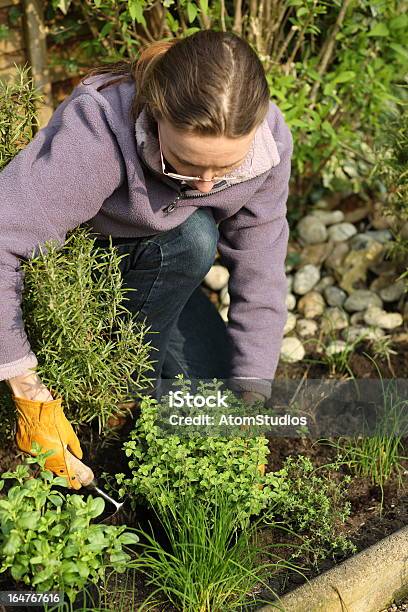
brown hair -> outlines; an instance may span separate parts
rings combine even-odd
[[[213,135],[237,138],[247,135],[263,121],[269,109],[269,90],[263,67],[256,53],[246,41],[235,33],[210,30],[202,30],[184,38],[167,41],[156,41],[144,49],[137,60],[130,62],[120,62],[92,70],[85,78],[97,74],[109,73],[117,77],[101,85],[97,90],[128,80],[135,81],[135,94],[130,115],[135,121],[145,104],[148,116],[167,119],[175,129],[206,135]]]

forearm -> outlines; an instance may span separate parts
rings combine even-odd
[[[52,395],[45,385],[44,385],[36,372],[28,372],[25,374],[11,378],[6,381],[14,396],[20,397],[34,401],[48,401],[53,399]]]

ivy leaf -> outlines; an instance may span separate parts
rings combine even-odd
[[[109,22],[104,25],[99,34],[101,37],[105,37],[106,35],[110,33],[113,27],[113,23],[111,22]]]
[[[77,561],[76,566],[77,564],[77,569],[81,578],[87,579],[90,572],[90,570],[88,564],[82,561]]]
[[[128,0],[128,5],[130,18],[147,27],[146,21],[143,15],[143,11],[144,5],[140,0]]]
[[[166,15],[166,20],[170,28],[173,33],[177,32],[178,28],[179,28],[179,24],[178,20],[173,17],[170,12],[167,12]]]
[[[397,43],[391,43],[390,46],[396,53],[400,55],[406,59],[408,59],[408,52],[406,48],[404,46]]]
[[[2,555],[7,556],[11,555],[15,555],[18,551],[22,543],[21,538],[17,532],[11,532],[9,537],[2,549]]]
[[[52,484],[58,486],[68,487],[68,481],[67,477],[58,476],[53,479]]]
[[[389,23],[390,28],[393,29],[398,29],[406,27],[408,24],[408,15],[404,13],[392,19]]]
[[[58,507],[62,506],[63,501],[61,497],[59,495],[55,494],[50,494],[48,498],[51,503]]]
[[[114,564],[118,563],[122,563],[128,561],[131,557],[125,553],[118,551],[111,553],[111,554],[109,558],[110,562]]]
[[[17,581],[21,580],[21,579],[26,572],[26,568],[23,565],[19,564],[14,564],[16,565],[12,566],[10,571],[13,579]]]
[[[187,12],[189,23],[192,23],[196,17],[198,10],[196,5],[192,2],[188,2],[187,5]]]
[[[387,36],[389,35],[389,31],[387,25],[384,23],[377,23],[371,30],[367,35],[367,36],[372,37],[377,37],[375,36],[382,37]]]
[[[339,74],[333,79],[332,83],[343,83],[351,80],[355,78],[356,74],[354,71],[344,71]]]
[[[305,7],[301,7],[297,10],[296,14],[297,18],[301,18],[302,17],[309,14],[309,12],[307,8]]]
[[[58,7],[64,15],[66,15],[68,11],[70,4],[71,4],[71,0],[59,0],[57,5],[57,9]]]

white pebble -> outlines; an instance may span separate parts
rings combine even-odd
[[[373,306],[373,307],[368,308],[364,315],[364,320],[368,325],[372,325],[377,326],[384,329],[393,329],[399,327],[403,322],[403,318],[400,313],[392,312],[390,313],[385,311],[378,307]]]
[[[299,236],[305,243],[309,244],[313,244],[325,242],[327,238],[327,231],[326,227],[323,222],[316,217],[311,215],[307,215],[299,221],[297,225],[297,229]]]
[[[357,233],[356,227],[353,224],[346,222],[335,224],[329,227],[327,231],[328,231],[329,239],[335,242],[339,242],[346,241]]]
[[[293,283],[293,275],[289,274],[286,276],[287,282],[287,289],[288,293],[290,293],[292,289]]]
[[[228,284],[229,276],[229,272],[227,268],[221,265],[213,265],[206,275],[203,280],[208,287],[214,291],[218,291]]]
[[[296,325],[296,331],[300,336],[305,337],[313,336],[317,334],[318,330],[318,326],[317,322],[311,319],[298,319]]]
[[[228,287],[226,286],[222,288],[220,292],[220,298],[221,304],[225,306],[229,306],[230,304],[230,295],[228,291]]]
[[[317,283],[320,279],[320,271],[318,267],[312,264],[306,264],[296,272],[294,279],[293,286],[293,291],[299,295],[303,295],[309,292]]]
[[[340,330],[345,328],[349,325],[349,321],[348,316],[346,312],[340,308],[335,306],[326,309],[321,325],[323,333],[329,334],[336,330]]]
[[[347,346],[346,342],[345,342],[341,340],[337,340],[332,342],[327,346],[325,350],[326,354],[330,356],[337,353],[341,353],[345,350]]]
[[[283,331],[284,335],[286,335],[292,331],[295,328],[296,324],[297,317],[294,313],[288,312],[287,320]]]
[[[281,348],[280,356],[283,361],[290,362],[294,362],[301,361],[304,357],[306,353],[302,343],[297,337],[294,336],[284,337]]]
[[[286,299],[286,305],[287,309],[291,311],[292,310],[296,307],[296,300],[295,296],[291,293],[288,293]]]
[[[359,339],[376,340],[384,336],[385,332],[381,328],[377,327],[351,326],[345,329],[341,332],[343,339],[347,342],[354,342]]]
[[[222,318],[225,322],[228,322],[228,315],[229,307],[227,306],[222,306],[219,311],[220,314]]]
[[[298,303],[298,310],[303,314],[306,319],[313,319],[322,315],[324,311],[325,307],[325,301],[323,297],[320,293],[315,291],[311,291],[301,297]]]
[[[399,300],[402,295],[404,294],[406,285],[403,279],[401,279],[388,286],[381,289],[379,293],[382,299],[386,302],[391,302]]]
[[[325,226],[329,225],[342,222],[344,219],[344,214],[341,210],[328,211],[319,209],[315,209],[311,211],[311,215],[319,219]]]

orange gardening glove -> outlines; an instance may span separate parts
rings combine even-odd
[[[55,450],[54,454],[46,458],[45,467],[59,476],[66,477],[69,487],[75,489],[80,489],[82,485],[74,470],[68,455],[67,446],[80,460],[83,455],[79,441],[70,423],[63,412],[61,398],[47,401],[35,401],[13,396],[13,400],[17,409],[17,423],[16,442],[19,449],[35,456],[35,453],[31,452],[32,442],[36,442],[42,447],[42,451]]]

